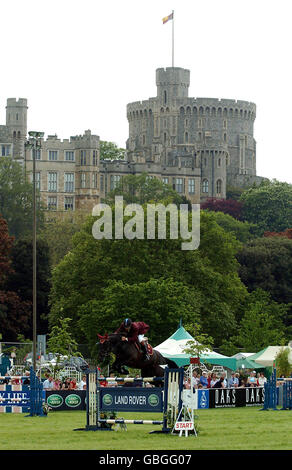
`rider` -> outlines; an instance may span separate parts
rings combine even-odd
[[[148,360],[149,358],[146,341],[145,342],[144,334],[149,330],[149,326],[143,322],[132,322],[131,318],[126,318],[121,324],[119,328],[117,329],[115,333],[125,333],[121,338],[123,341],[127,341],[131,343],[139,342],[143,353],[143,359]]]

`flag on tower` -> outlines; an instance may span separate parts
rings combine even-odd
[[[167,16],[162,19],[163,23],[164,24],[170,20],[174,19],[173,18],[173,11],[171,14]]]

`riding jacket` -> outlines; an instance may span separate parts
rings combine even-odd
[[[131,343],[137,342],[139,334],[145,334],[149,329],[150,328],[146,323],[142,322],[132,322],[129,332],[127,331],[122,323],[115,333],[122,333],[128,338],[128,342]]]

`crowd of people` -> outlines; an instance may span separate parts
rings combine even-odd
[[[267,380],[263,372],[256,373],[255,371],[251,371],[248,376],[244,376],[237,372],[232,372],[230,377],[227,380],[227,376],[226,372],[222,372],[219,376],[216,372],[210,372],[208,373],[204,371],[201,373],[194,371],[192,381],[190,377],[186,377],[184,383],[184,388],[190,389],[193,383],[193,388],[197,389],[202,388],[206,389],[215,388],[234,388],[257,387],[263,387]]]
[[[262,372],[257,373],[252,370],[249,375],[245,376],[237,372],[232,372],[228,379],[226,372],[219,374],[213,372],[197,371],[196,369],[193,373],[192,385],[194,389],[228,388],[263,387],[267,379]],[[53,390],[86,390],[86,375],[83,375],[80,381],[69,377],[62,379],[53,377],[53,375],[46,373],[43,383],[43,389],[48,391]],[[133,387],[154,387],[154,383],[139,381],[137,375],[135,381],[122,383],[115,380],[114,374],[110,375],[111,380],[107,380],[102,374],[99,378],[99,385],[102,387],[115,387],[120,386]],[[12,379],[7,372],[4,378],[0,379],[0,384],[19,385],[30,385],[29,373],[27,370],[23,376],[14,376]],[[185,377],[184,384],[184,388],[191,389],[191,377]]]

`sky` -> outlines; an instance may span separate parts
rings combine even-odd
[[[292,183],[292,151],[289,145],[292,121],[291,13],[292,0],[203,0],[122,0],[24,0],[1,0],[0,5],[1,31],[0,92],[0,124],[5,124],[6,99],[11,97],[28,99],[28,130],[44,131],[45,135],[56,134],[62,139],[81,134],[88,128],[101,139],[114,142],[121,147],[125,147],[128,134],[126,107],[128,103],[156,96],[155,71],[158,67],[171,67],[172,21],[162,24],[162,18],[174,11],[174,66],[190,69],[189,96],[246,100],[256,104],[258,110],[253,133],[257,143],[257,175]]]

